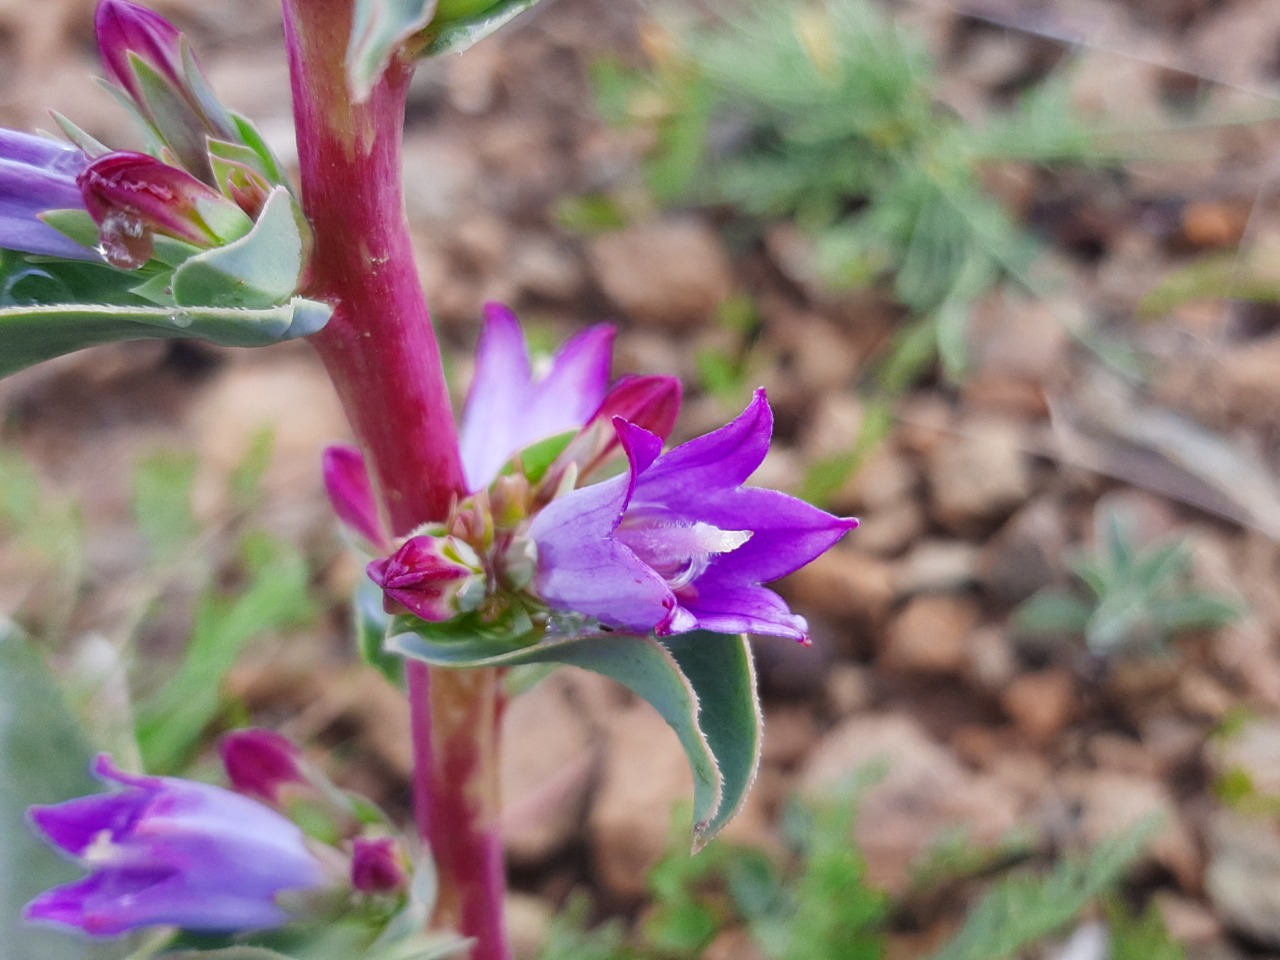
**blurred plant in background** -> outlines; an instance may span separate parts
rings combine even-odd
[[[913,910],[940,890],[975,872],[988,873],[1013,861],[1026,860],[1032,852],[1021,837],[980,858],[967,846],[930,857],[931,869],[902,897],[892,898],[869,881],[866,862],[852,839],[858,809],[857,795],[884,771],[870,768],[849,787],[825,797],[791,801],[782,819],[786,858],[720,839],[692,859],[676,842],[649,879],[654,900],[631,938],[617,920],[587,931],[587,902],[576,898],[553,925],[540,960],[693,960],[704,956],[713,943],[773,960],[878,960],[891,955],[891,932],[909,926]],[[967,921],[943,947],[926,955],[932,960],[999,960],[1023,956],[1025,951],[1063,933],[1092,904],[1105,899],[1108,919],[1103,936],[1116,960],[1183,957],[1155,912],[1135,914],[1113,894],[1123,875],[1145,849],[1157,824],[1149,821],[1106,840],[1087,857],[1065,857],[1047,872],[1006,871],[972,910]]]
[[[865,0],[822,1],[802,4],[761,0],[715,25],[689,31],[656,29],[647,39],[652,68],[639,72],[607,60],[597,64],[594,77],[601,110],[611,121],[651,127],[654,144],[646,168],[648,186],[660,205],[693,202],[721,204],[759,218],[791,220],[812,243],[822,274],[833,290],[872,286],[886,288],[908,310],[910,322],[881,378],[887,383],[913,382],[938,354],[952,377],[964,373],[969,307],[1003,276],[1035,289],[1029,272],[1037,253],[1036,239],[1017,226],[981,180],[984,166],[1007,161],[1087,163],[1101,159],[1096,141],[1071,109],[1065,84],[1057,77],[1036,86],[1006,114],[979,125],[939,103],[939,82],[922,38],[892,22]]]
[[[1167,653],[1169,643],[1184,632],[1225,626],[1246,613],[1240,604],[1195,587],[1191,580],[1191,550],[1186,537],[1151,545],[1140,545],[1137,519],[1121,507],[1103,503],[1095,512],[1092,550],[1078,554],[1071,567],[1088,591],[1087,598],[1074,590],[1046,588],[1025,601],[1015,614],[1015,628],[1028,635],[1083,636],[1090,652],[1099,656],[1132,653]]]

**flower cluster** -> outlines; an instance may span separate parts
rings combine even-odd
[[[277,927],[301,917],[316,917],[352,896],[401,899],[408,885],[407,864],[398,844],[391,836],[360,833],[358,820],[330,784],[308,769],[296,747],[279,735],[266,730],[245,730],[226,735],[220,748],[234,791],[185,779],[132,775],[119,770],[105,754],[96,759],[92,772],[115,791],[30,809],[31,821],[55,847],[91,870],[85,879],[46,891],[26,906],[26,918],[104,938],[142,927],[171,926],[200,932],[234,933]],[[355,834],[338,849],[315,841],[290,819],[289,812],[305,804],[310,824],[330,820],[330,834]]]
[[[56,118],[74,145],[8,130],[0,130],[0,249],[67,259],[103,260],[120,269],[137,270],[157,258],[157,236],[187,244],[191,253],[228,244],[248,234],[273,190],[288,187],[277,162],[247,120],[230,113],[217,101],[184,35],[160,15],[125,0],[100,0],[95,23],[104,71],[123,105],[133,113],[152,145],[152,153],[111,150],[64,118]]]
[[[560,615],[584,618],[601,628],[662,636],[695,630],[776,635],[807,643],[808,625],[764,584],[787,575],[828,549],[858,522],[838,518],[781,492],[744,486],[768,454],[774,420],[763,389],[740,416],[720,429],[663,453],[663,447],[679,412],[681,389],[674,377],[630,377],[609,386],[613,328],[594,326],[569,341],[538,378],[517,320],[508,309],[490,304],[479,344],[476,374],[463,411],[461,439],[465,470],[473,492],[448,521],[419,530],[390,554],[369,564],[369,577],[383,589],[387,610],[438,623],[471,612],[492,623],[515,608],[546,625]],[[358,452],[336,447],[326,458],[326,481],[339,516],[377,550],[388,544]]]

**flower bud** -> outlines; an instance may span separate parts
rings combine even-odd
[[[355,446],[343,444],[328,447],[322,455],[322,470],[325,487],[334,511],[344,525],[376,547],[384,548],[388,545],[379,514],[367,468],[362,454]]]
[[[188,170],[207,182],[213,183],[206,148],[206,137],[239,142],[228,114],[214,96],[190,49],[185,36],[163,16],[126,0],[101,0],[94,18],[102,62],[110,81],[125,91],[137,107],[139,114]]]
[[[441,622],[454,618],[459,612],[458,595],[480,572],[479,560],[468,546],[452,537],[437,537],[421,535],[411,538],[390,557],[371,562],[367,569],[368,575],[384,592],[384,608],[391,614],[409,612],[426,621]]]
[[[222,737],[219,743],[219,751],[230,782],[236,791],[276,806],[280,806],[282,789],[289,785],[310,783],[304,770],[301,752],[290,740],[273,731],[255,728],[233,731]]]
[[[144,265],[152,255],[152,235],[156,233],[203,247],[218,246],[248,232],[253,222],[233,203],[185,171],[142,153],[112,152],[92,161],[76,178],[85,207],[99,227],[104,257],[114,265],[128,270]]]
[[[625,376],[611,388],[592,417],[564,451],[548,474],[548,482],[554,484],[570,464],[577,465],[580,477],[586,477],[601,467],[610,456],[621,451],[621,443],[613,423],[615,416],[640,427],[665,440],[670,435],[680,412],[683,388],[679,378],[668,376]]]
[[[360,892],[374,894],[393,894],[403,892],[408,885],[409,877],[403,856],[394,838],[388,837],[369,838],[359,837],[354,840],[351,869],[351,885]]]

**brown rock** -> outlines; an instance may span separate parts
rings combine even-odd
[[[1187,946],[1198,946],[1213,943],[1221,937],[1223,932],[1222,925],[1218,918],[1202,903],[1166,890],[1158,890],[1152,898],[1172,939]]]
[[[776,706],[768,709],[765,715],[765,732],[762,747],[762,762],[785,767],[793,765],[805,755],[817,739],[818,733],[815,719],[811,710],[803,706]]]
[[[877,511],[915,500],[920,479],[910,460],[890,443],[886,442],[879,447],[859,468],[850,478],[840,495],[841,504],[851,509]]]
[[[863,792],[855,831],[858,844],[868,860],[870,882],[900,894],[908,884],[910,864],[935,841],[941,831],[964,827],[978,844],[996,843],[1016,825],[1020,810],[1016,799],[992,780],[967,773],[952,753],[932,739],[915,720],[905,714],[874,714],[851,717],[832,730],[816,745],[800,775],[802,790],[813,793],[825,792],[871,764],[886,764],[886,776]]]
[[[843,543],[827,552],[783,581],[786,593],[794,599],[796,606],[835,618],[857,617],[879,622],[887,615],[895,595],[892,566]]]
[[[1202,887],[1203,866],[1198,848],[1165,784],[1156,779],[1104,770],[1099,770],[1062,778],[1067,790],[1081,805],[1081,829],[1083,842],[1091,848],[1149,818],[1158,817],[1161,825],[1150,846],[1149,857],[1174,875],[1183,891],[1196,894]]]
[[[1216,739],[1209,744],[1208,758],[1218,776],[1224,776],[1236,770],[1247,775],[1252,786],[1263,796],[1280,798],[1280,719],[1272,717],[1251,718],[1228,737]]]
[[[502,829],[508,856],[516,863],[527,865],[541,863],[572,840],[580,828],[592,779],[597,769],[598,753],[586,721],[569,699],[570,688],[560,676],[553,676],[512,701],[503,717],[500,777],[503,800]]]
[[[919,593],[952,591],[972,585],[977,577],[978,547],[963,540],[927,538],[917,541],[898,564],[896,585],[899,596]]]
[[[722,302],[732,293],[733,284],[732,269],[717,236],[699,221],[689,219],[642,224],[593,238],[589,248],[589,261],[604,292],[627,315],[638,322],[656,324],[675,329],[688,329],[711,319]]]
[[[950,595],[925,595],[913,599],[889,627],[882,662],[887,669],[908,672],[935,674],[959,673],[965,665],[967,639],[979,622],[980,616],[976,603],[966,598]]]
[[[993,536],[984,549],[980,564],[982,581],[989,594],[998,601],[1011,606],[1021,602],[1043,587],[1055,581],[1063,571],[1062,557],[1067,545],[1067,535],[1061,510],[1057,504],[1047,499],[1038,499],[1020,510]]]
[[[228,511],[228,477],[244,462],[258,433],[267,428],[274,433],[272,460],[263,480],[265,503],[260,515],[273,532],[295,538],[331,523],[319,467],[322,449],[350,433],[337,398],[320,364],[307,354],[285,357],[278,354],[267,363],[248,358],[230,365],[211,385],[194,408],[190,426],[199,466],[193,496],[197,516],[205,523],[214,523]]]
[[[1021,675],[1010,684],[1001,699],[1002,705],[1018,727],[1034,743],[1047,743],[1056,737],[1071,720],[1077,708],[1077,693],[1074,678],[1070,671],[1059,667]]]
[[[926,533],[927,519],[923,508],[917,500],[904,500],[887,508],[861,514],[856,536],[857,543],[860,549],[877,556],[891,556],[897,554]]]
[[[1004,630],[994,626],[980,626],[970,632],[965,644],[966,652],[965,676],[977,689],[992,692],[1004,689],[1018,671],[1018,664],[1012,647]]]
[[[967,433],[945,437],[933,452],[929,462],[929,479],[934,516],[947,528],[960,533],[974,532],[1001,518],[1028,498],[1030,491],[1030,474],[1021,448],[1022,432],[1014,426],[998,421],[973,422]]]
[[[624,900],[638,900],[647,892],[648,874],[664,855],[672,827],[672,811],[677,803],[688,802],[692,796],[692,779],[685,755],[669,726],[646,704],[613,714],[608,731],[608,747],[599,786],[587,820],[594,865],[600,883],[614,896]]]
[[[1206,875],[1206,889],[1218,916],[1227,927],[1273,949],[1280,949],[1280,837],[1273,824],[1259,819],[1247,818],[1228,810],[1220,810],[1214,814],[1209,827],[1207,839],[1210,861]]]
[[[861,711],[869,707],[873,699],[870,672],[867,668],[849,662],[837,662],[828,670],[825,688],[825,697],[827,706],[836,717],[843,717]]]
[[[702,960],[766,960],[766,956],[756,945],[748,932],[740,928],[725,931],[718,935],[702,954]]]
[[[585,279],[583,266],[573,252],[551,238],[535,234],[520,238],[515,245],[507,272],[512,283],[525,293],[553,301],[570,301],[579,294]]]

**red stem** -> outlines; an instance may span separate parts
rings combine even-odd
[[[391,529],[401,537],[425,522],[443,519],[465,486],[451,404],[404,213],[400,145],[410,67],[394,63],[364,104],[351,103],[343,65],[354,0],[284,0],[304,206],[316,239],[306,294],[333,304],[335,312],[326,329],[311,339],[333,382],[367,460]],[[436,861],[441,891],[433,924],[476,938],[472,960],[510,960],[503,922],[505,875],[498,818],[497,735],[503,696],[496,671],[432,671],[418,662],[408,667],[415,764],[415,813],[420,833]]]

